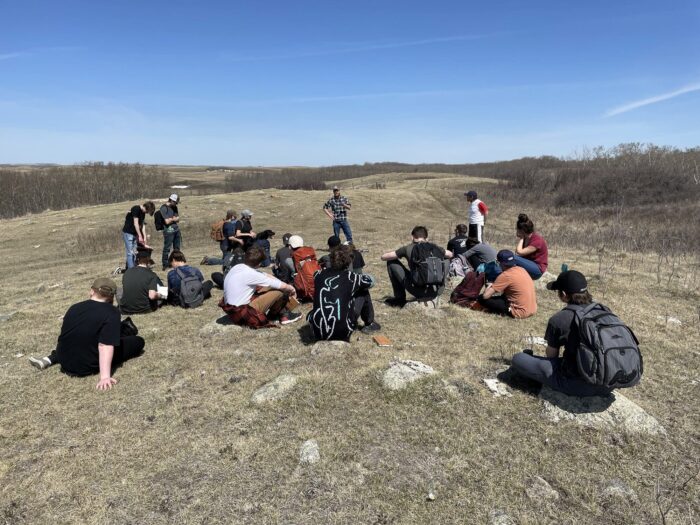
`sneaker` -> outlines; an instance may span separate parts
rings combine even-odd
[[[53,364],[48,356],[41,358],[29,357],[29,361],[31,365],[40,370],[43,370],[49,367]]]
[[[378,331],[382,328],[381,327],[378,323],[374,322],[370,323],[372,324],[366,325],[360,330],[363,334],[367,334]]]
[[[117,266],[112,273],[112,276],[116,276],[122,274],[124,271],[121,266]]]
[[[288,312],[282,315],[281,314],[279,321],[281,325],[291,324],[301,319],[302,316],[301,313],[292,312]]]
[[[404,299],[405,300],[398,299],[394,297],[390,297],[384,301],[387,306],[399,308],[403,308],[406,304],[406,300]]]
[[[209,260],[208,258],[209,257],[205,255],[200,262],[200,265],[207,265]]]

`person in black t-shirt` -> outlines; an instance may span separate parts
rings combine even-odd
[[[148,243],[148,238],[144,221],[146,214],[153,216],[155,211],[155,206],[152,201],[148,201],[143,204],[133,206],[130,211],[126,214],[125,221],[122,231],[126,252],[126,269],[131,268],[135,266],[135,259],[138,246],[143,246],[144,248],[151,249]],[[116,275],[123,270],[119,267],[114,273]]]
[[[238,228],[235,236],[243,242],[243,250],[246,251],[249,247],[253,245],[256,237],[256,233],[253,230],[251,222],[253,214],[251,211],[246,209],[241,212],[241,218],[238,224]]]
[[[29,362],[35,367],[42,370],[55,364],[60,364],[62,372],[72,376],[84,376],[100,373],[100,378],[96,387],[99,391],[109,389],[118,382],[112,376],[112,371],[125,361],[141,354],[144,347],[144,339],[137,336],[120,337],[120,313],[112,304],[117,288],[113,280],[106,278],[99,278],[92,285],[89,299],[71,306],[64,316],[62,327],[55,350],[48,356],[41,358],[30,357]]]
[[[576,360],[579,343],[579,335],[574,323],[574,312],[566,308],[553,315],[549,320],[544,337],[547,343],[546,357],[534,356],[531,350],[526,350],[513,356],[512,363],[513,372],[548,386],[565,394],[575,396],[589,396],[606,395],[610,393],[609,389],[589,383],[579,376]],[[574,308],[583,307],[593,302],[585,276],[576,270],[562,272],[555,281],[547,284],[548,290],[556,290],[561,301]],[[562,345],[564,349],[563,357],[559,357]]]
[[[446,248],[453,253],[453,258],[468,251],[470,247],[468,243],[468,227],[464,224],[458,224],[455,229],[455,237],[449,240]]]
[[[119,302],[121,312],[126,314],[147,313],[155,310],[161,305],[157,291],[157,286],[164,286],[161,280],[148,266],[154,264],[149,252],[139,252],[137,255],[137,266],[128,270],[124,274],[122,278],[123,293]]]
[[[365,262],[361,252],[351,243],[344,243],[351,248],[352,254],[352,261],[351,268],[354,273],[361,274],[364,272],[362,270],[365,266]],[[335,248],[343,244],[341,240],[338,236],[332,235],[334,236],[329,237],[327,241],[329,251],[331,251]],[[325,255],[319,259],[319,263],[322,268],[331,268],[330,259],[330,255]]]
[[[348,246],[340,246],[333,249],[330,254],[330,267],[317,272],[314,278],[315,287],[313,308],[307,317],[316,338],[320,340],[343,340],[348,341],[357,326],[357,319],[361,318],[364,322],[363,333],[370,333],[381,329],[380,325],[374,321],[374,311],[369,292],[374,283],[373,279],[368,275],[353,273],[350,269],[352,262],[352,249]]]

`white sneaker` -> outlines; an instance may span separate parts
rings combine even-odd
[[[43,370],[49,367],[53,364],[48,356],[41,358],[30,357],[28,358],[31,365],[40,370]]]
[[[120,267],[122,266],[117,266],[113,272],[112,271],[112,276],[116,276],[122,273],[123,273],[124,270]]]

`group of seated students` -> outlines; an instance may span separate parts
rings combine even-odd
[[[219,305],[232,322],[252,328],[261,328],[290,324],[300,319],[302,315],[294,311],[303,299],[311,301],[312,307],[306,318],[316,340],[349,340],[362,322],[361,333],[371,333],[382,329],[376,321],[370,292],[376,280],[361,270],[365,265],[361,252],[335,235],[328,239],[329,254],[317,260],[313,248],[305,246],[302,236],[286,233],[274,259],[270,257],[269,236],[265,236],[266,245],[256,244],[250,220],[252,213],[245,209],[240,222],[228,211],[221,259],[206,258],[223,266],[223,272],[213,279],[224,292]],[[459,224],[446,250],[429,242],[427,227],[413,227],[411,242],[381,256],[385,264],[394,295],[385,301],[389,306],[404,307],[408,292],[419,300],[435,300],[443,291],[450,271],[482,276],[479,282],[478,308],[514,318],[525,318],[535,314],[537,307],[533,280],[540,278],[547,268],[547,245],[527,216],[521,213],[516,224],[517,245],[514,252],[506,249],[497,252],[483,240],[468,236],[467,225]],[[151,268],[154,263],[148,251],[138,252],[134,267],[124,272],[118,310],[113,304],[118,292],[116,284],[109,278],[98,278],[91,287],[88,300],[71,306],[65,315],[56,347],[47,357],[30,357],[30,363],[41,370],[58,363],[66,374],[80,376],[99,373],[98,389],[110,389],[116,382],[111,373],[122,362],[143,353],[144,340],[136,335],[130,320],[120,321],[120,315],[150,312],[167,303],[179,305],[181,283],[194,278],[200,283],[204,297],[209,299],[214,282],[205,280],[199,269],[190,266],[180,250],[170,253],[167,296],[161,294],[162,282]],[[609,390],[591,385],[577,376],[575,359],[578,342],[572,330],[572,306],[583,307],[593,302],[585,276],[575,271],[564,271],[546,288],[556,291],[567,307],[549,319],[545,335],[547,347],[545,357],[536,357],[530,349],[513,356],[512,371],[571,395],[605,395]],[[259,270],[271,263],[273,276]]]

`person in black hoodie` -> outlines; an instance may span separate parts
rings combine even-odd
[[[348,340],[357,327],[358,317],[364,322],[363,333],[370,333],[381,329],[380,325],[374,321],[374,311],[369,291],[375,282],[370,275],[353,273],[350,268],[352,263],[352,249],[348,246],[339,246],[330,251],[330,267],[317,272],[314,279],[315,288],[313,308],[307,318],[316,338],[320,340]]]

